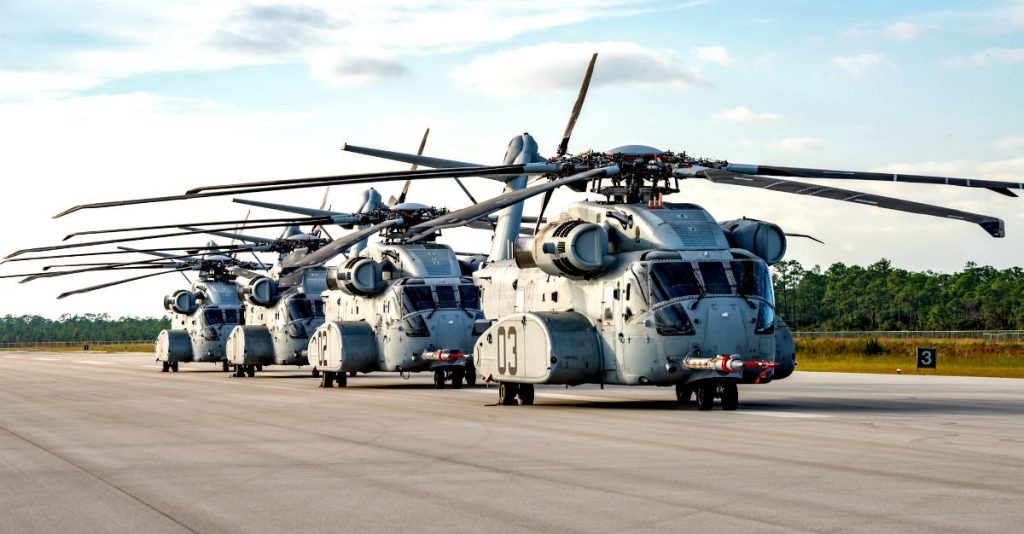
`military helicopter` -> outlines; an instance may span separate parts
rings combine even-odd
[[[498,384],[501,404],[533,404],[535,384],[608,384],[676,386],[677,399],[688,401],[695,392],[699,409],[708,410],[719,397],[725,410],[737,408],[739,382],[765,383],[786,377],[795,365],[793,346],[783,322],[775,315],[767,265],[785,256],[785,233],[773,223],[743,219],[720,224],[697,204],[664,202],[664,196],[678,193],[680,180],[703,179],[718,184],[770,189],[976,223],[994,237],[1004,236],[1004,223],[996,218],[883,196],[768,177],[836,178],[983,187],[1011,197],[1024,183],[740,164],[699,158],[632,144],[607,151],[568,155],[567,145],[585,96],[594,56],[555,158],[543,159],[529,133],[512,140],[503,165],[490,166],[347,145],[346,150],[429,167],[436,170],[332,176],[198,187],[181,195],[77,205],[57,216],[85,209],[349,183],[476,176],[505,181],[507,191],[494,198],[404,229],[398,240],[408,244],[446,227],[465,225],[500,210],[491,255],[473,276],[481,291],[481,305],[489,323],[473,350],[478,371]],[[523,200],[543,193],[541,217],[555,187],[600,193],[607,201],[575,203],[526,242],[518,241]],[[529,185],[530,174],[550,180],[546,183]]]
[[[222,247],[211,241],[205,246],[182,255],[161,250],[118,247],[118,252],[137,253],[158,257],[154,260],[116,263],[50,265],[43,267],[44,273],[31,274],[25,281],[46,277],[64,276],[71,274],[112,270],[155,269],[161,272],[81,289],[61,294],[58,299],[165,273],[195,271],[199,277],[191,283],[190,288],[177,291],[163,298],[164,308],[172,314],[172,328],[161,330],[155,344],[156,360],[162,363],[162,372],[177,372],[180,362],[206,362],[221,363],[223,371],[228,371],[228,365],[225,356],[225,343],[230,329],[243,322],[241,302],[238,298],[232,269],[265,270],[270,266],[262,263],[238,260],[233,254],[242,250],[249,251],[252,247]],[[88,264],[88,269],[50,271],[54,268],[80,267]]]
[[[528,240],[514,238],[513,229],[496,239],[489,259],[472,275],[480,291],[483,313],[492,322],[474,346],[474,360],[486,380],[498,382],[500,404],[534,404],[535,384],[606,384],[675,386],[677,400],[689,402],[695,393],[698,410],[710,410],[717,397],[726,411],[738,408],[738,383],[766,383],[788,377],[796,366],[795,347],[787,325],[776,315],[769,266],[784,258],[787,236],[777,224],[749,219],[719,222],[697,204],[664,202],[664,197],[678,192],[681,179],[705,179],[713,183],[770,189],[972,222],[996,238],[1004,237],[1004,223],[997,218],[855,191],[766,177],[833,178],[982,187],[1011,197],[1024,183],[740,164],[697,158],[640,145],[626,145],[603,152],[567,153],[568,142],[585,96],[596,58],[594,54],[556,156],[547,161],[536,152],[536,144],[528,134],[513,139],[509,152],[515,162],[546,161],[575,169],[617,169],[604,177],[568,185],[571,189],[601,194],[605,202],[575,202]],[[348,145],[342,149],[428,167],[456,168],[476,165]],[[508,182],[511,189],[526,186],[525,177]],[[548,190],[542,202],[541,217],[552,193]]]

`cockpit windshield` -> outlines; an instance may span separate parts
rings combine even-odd
[[[203,320],[207,326],[215,326],[223,324],[238,324],[238,310],[232,309],[206,308],[203,312]]]
[[[769,303],[774,304],[770,274],[767,265],[760,261],[752,260],[708,261],[690,261],[661,260],[651,262],[650,267],[651,288],[655,304],[676,298],[706,295],[738,295],[763,299]]]
[[[323,301],[317,299],[290,299],[287,304],[288,308],[289,319],[293,320],[320,318],[324,317]]]
[[[406,285],[401,288],[400,292],[403,309],[405,314],[438,309],[479,309],[479,292],[474,284],[459,284],[457,285]]]

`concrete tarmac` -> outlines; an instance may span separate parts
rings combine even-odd
[[[307,370],[273,368],[253,378],[232,378],[211,364],[182,364],[180,373],[160,373],[150,354],[0,353],[0,533],[92,532],[551,532],[1021,532],[1024,519],[1024,381],[1008,379],[803,373],[770,385],[740,386],[740,410],[703,412],[676,403],[670,388],[538,387],[536,406],[496,406],[497,387],[435,390],[427,373],[405,380],[395,374],[359,375],[344,389],[320,389]]]

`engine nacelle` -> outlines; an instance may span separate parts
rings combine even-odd
[[[600,225],[579,220],[571,220],[547,226],[535,236],[529,253],[533,264],[548,274],[578,279],[600,272],[613,260],[609,254],[609,237],[607,231]]]
[[[475,255],[467,257],[458,260],[462,276],[471,276],[475,271],[479,269],[482,264],[487,261],[487,255]]]
[[[777,224],[750,219],[740,219],[719,223],[724,232],[731,247],[744,249],[764,260],[767,264],[772,265],[782,260],[787,248],[787,240],[784,232]]]
[[[333,267],[328,269],[327,284],[330,289],[342,291],[347,294],[355,296],[371,296],[380,292],[384,286],[382,275],[382,269],[381,264],[369,258],[353,257],[340,267]]]
[[[187,362],[193,360],[193,354],[191,341],[188,333],[181,330],[165,330],[160,332],[157,338],[155,350],[158,361],[175,362]]]
[[[270,307],[277,303],[279,295],[277,282],[267,277],[258,277],[253,279],[245,286],[239,285],[238,290],[238,294],[239,298],[247,303],[263,307]]]
[[[341,372],[370,371],[376,369],[378,357],[377,339],[371,326],[361,321],[343,321],[341,322],[328,322],[322,325],[311,337],[308,344],[307,356],[310,364],[316,366],[318,370],[330,372]]]
[[[194,313],[198,308],[196,295],[188,290],[179,290],[170,295],[164,297],[164,306],[166,310],[179,314],[190,315]]]

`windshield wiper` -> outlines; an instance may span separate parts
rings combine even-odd
[[[690,309],[692,312],[696,308],[699,303],[707,294],[706,289],[701,285],[701,289],[696,300],[691,304]]]

